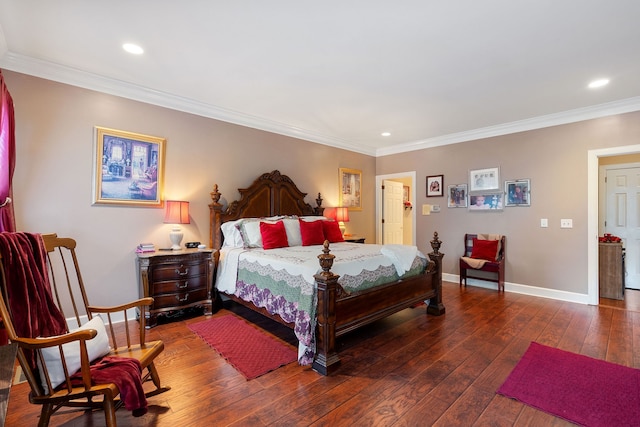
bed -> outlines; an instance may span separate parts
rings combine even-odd
[[[442,255],[439,251],[441,242],[436,231],[431,242],[432,252],[424,256],[416,248],[397,245],[374,245],[345,242],[310,244],[308,229],[319,227],[317,221],[329,226],[330,222],[323,217],[322,197],[319,193],[314,207],[304,201],[306,194],[302,192],[289,177],[276,170],[260,175],[249,188],[239,189],[240,198],[224,207],[220,201],[222,196],[216,183],[211,193],[210,216],[210,246],[215,249],[215,307],[220,307],[221,295],[292,328],[300,341],[299,360],[300,364],[310,364],[314,370],[326,376],[337,370],[340,361],[336,348],[336,338],[362,326],[426,301],[426,312],[432,315],[442,315],[446,311],[442,301]],[[284,225],[298,224],[307,241],[302,247],[288,233],[290,245],[267,248],[273,239],[265,239],[264,246],[251,247],[251,233],[255,234],[256,222],[262,227],[279,225],[279,233]],[[282,293],[274,287],[290,280],[293,284]],[[265,256],[276,264],[270,265],[259,256]],[[371,268],[367,262],[379,262],[380,266]],[[405,250],[411,258],[400,258]],[[386,256],[379,255],[386,250]]]

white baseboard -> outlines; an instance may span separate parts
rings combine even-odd
[[[124,322],[124,313],[120,311],[111,315],[112,322],[115,324]],[[67,325],[70,330],[75,329],[79,327],[76,322],[75,317],[71,318],[66,318]],[[137,312],[136,308],[132,308],[127,311],[127,317],[129,320],[133,320],[137,319]],[[79,317],[82,325],[88,321],[88,317],[85,315]],[[93,316],[100,315],[104,322],[108,321],[107,320],[106,314],[101,314],[97,313]]]
[[[527,285],[505,282],[505,292],[510,292],[558,300],[562,301],[573,302],[588,305],[588,295],[575,293],[553,289],[543,288]],[[498,290],[497,283],[469,278],[466,285]],[[443,273],[443,281],[451,282],[459,284],[459,275]]]

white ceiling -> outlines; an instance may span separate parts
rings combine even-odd
[[[640,110],[640,0],[548,0],[526,1],[500,0],[327,0],[319,2],[296,0],[139,0],[81,1],[0,0],[0,68],[11,70],[227,121],[377,156],[631,111]],[[144,55],[134,56],[123,51],[121,46],[128,41],[144,47]],[[589,80],[607,76],[612,83],[598,90],[587,90]],[[381,137],[383,131],[392,132],[390,137]]]

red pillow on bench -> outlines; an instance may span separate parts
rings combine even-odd
[[[498,253],[498,248],[499,240],[481,240],[474,237],[471,258],[482,259],[493,262],[496,261]]]

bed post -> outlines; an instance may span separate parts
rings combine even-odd
[[[442,243],[438,237],[438,233],[434,231],[434,238],[430,242],[433,250],[434,251],[428,254],[429,258],[436,264],[436,270],[433,276],[433,286],[436,292],[436,296],[430,299],[427,309],[428,314],[439,316],[445,313],[445,308],[442,302],[442,258],[445,256],[439,250]]]
[[[323,253],[317,256],[323,271],[314,276],[317,284],[317,295],[318,299],[317,312],[316,355],[312,367],[314,370],[323,375],[328,375],[334,371],[338,367],[340,360],[335,349],[335,333],[336,321],[335,306],[338,290],[338,282],[339,276],[334,274],[330,271],[335,255],[329,253],[329,243],[325,239]]]
[[[210,194],[213,203],[209,204],[210,212],[210,226],[209,247],[215,249],[220,249],[222,244],[221,237],[221,217],[220,217],[223,206],[219,201],[221,194],[218,190],[218,185],[214,184],[213,190]]]

